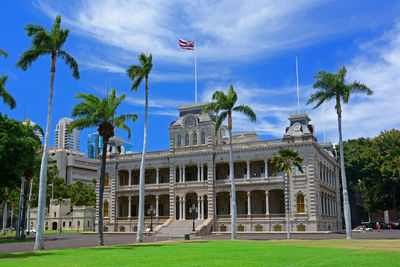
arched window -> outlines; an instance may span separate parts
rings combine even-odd
[[[205,132],[202,132],[201,135],[201,144],[205,144]]]
[[[107,172],[105,175],[104,186],[106,186],[104,187],[109,186],[109,175]]]
[[[305,231],[305,226],[306,225],[301,224],[297,225],[297,231]]]
[[[297,213],[305,213],[305,206],[304,199],[304,195],[300,194],[298,195],[297,196]]]
[[[177,146],[180,147],[181,147],[181,135],[178,135],[177,138]]]
[[[197,133],[194,133],[193,136],[193,145],[197,145]]]
[[[105,218],[108,218],[109,217],[108,202],[104,202],[103,207],[104,207],[103,210],[103,215],[104,213],[103,217]]]
[[[185,137],[185,146],[189,146],[189,134],[186,134]]]

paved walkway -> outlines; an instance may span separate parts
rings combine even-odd
[[[45,234],[45,249],[49,250],[70,249],[74,248],[93,247],[97,246],[97,234],[88,234],[67,233],[63,234]],[[108,233],[104,235],[105,246],[130,244],[134,243],[136,238],[136,234],[128,233],[120,233],[116,234]],[[400,239],[400,230],[394,230],[391,232],[385,230],[380,232],[375,232],[353,233],[353,239]],[[286,233],[238,233],[238,240],[282,240],[286,239]],[[4,243],[0,244],[0,254],[16,252],[29,252],[33,250],[34,242],[10,243]],[[345,234],[338,234],[334,233],[330,234],[318,234],[292,234],[293,239],[313,240],[328,239],[345,239]],[[213,234],[205,236],[191,237],[194,240],[230,240],[230,233],[225,233],[223,234]],[[144,236],[144,242],[154,242],[179,240],[183,240],[183,237],[180,238],[164,236]],[[27,237],[33,239],[34,236]]]

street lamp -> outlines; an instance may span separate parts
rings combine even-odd
[[[194,203],[192,206],[192,207],[189,208],[189,212],[192,216],[193,224],[193,228],[192,230],[194,233],[195,229],[195,217],[197,216],[197,212],[198,210],[196,206],[195,205]]]
[[[147,212],[151,219],[150,230],[152,233],[153,231],[152,217],[155,215],[155,210],[154,210],[152,205],[151,205]]]

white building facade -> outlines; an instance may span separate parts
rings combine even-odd
[[[290,203],[291,231],[334,231],[342,229],[339,186],[339,170],[332,144],[328,143],[322,144],[318,143],[314,135],[314,127],[309,123],[310,119],[305,113],[289,117],[290,124],[283,133],[283,138],[276,140],[260,140],[255,132],[233,134],[233,152],[237,202],[237,232],[254,232],[285,231],[286,227],[285,213],[287,209],[285,203]],[[145,225],[150,225],[150,219],[146,212],[151,206],[155,210],[153,220],[156,230],[167,233],[170,225],[176,227],[192,219],[191,207],[197,208],[196,221],[196,232],[206,234],[212,231],[221,232],[231,231],[230,212],[229,147],[223,128],[216,137],[214,133],[216,116],[209,114],[199,115],[205,103],[179,107],[180,117],[170,125],[170,150],[150,152],[146,153],[145,191]],[[120,155],[110,155],[107,159],[104,198],[104,230],[109,232],[136,231],[137,227],[139,183],[139,173],[141,153]],[[296,150],[303,159],[303,174],[294,170],[290,179],[279,173],[275,175],[276,169],[271,162],[271,158],[277,155],[279,150],[286,148]],[[100,161],[96,171],[100,177]]]
[[[56,149],[65,149],[70,150],[75,152],[79,152],[80,142],[80,131],[75,129],[70,133],[68,131],[69,125],[73,120],[69,118],[63,117],[65,118],[61,118],[56,126],[55,133],[54,141],[54,145]]]

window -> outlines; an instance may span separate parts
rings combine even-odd
[[[205,144],[205,132],[202,132],[201,135],[201,144]]]
[[[194,133],[193,136],[193,145],[197,145],[197,133]]]
[[[277,232],[280,231],[282,231],[282,226],[280,225],[274,225],[273,230]]]
[[[72,225],[72,222],[70,220],[69,222],[69,227],[73,226]]]
[[[240,225],[238,226],[237,227],[237,231],[240,232],[244,232],[244,228],[245,230],[244,225]]]
[[[298,194],[300,195],[297,195],[297,213],[305,213],[305,209],[304,196],[302,194]]]
[[[108,218],[108,210],[109,206],[108,208],[108,202],[104,202],[103,215],[104,218]]]
[[[227,231],[227,227],[225,225],[221,225],[220,228],[220,232],[226,232]]]
[[[180,147],[181,147],[181,135],[178,135],[177,138],[177,146]]]
[[[299,169],[298,167],[295,167],[295,173],[298,174],[303,174]]]
[[[255,227],[255,231],[258,232],[262,232],[263,230],[263,226],[261,225],[256,225]]]
[[[124,226],[120,226],[120,230],[119,228],[120,232],[125,232],[125,227]]]
[[[88,227],[90,227],[90,221],[88,221],[87,224]]]
[[[56,212],[54,212],[54,217],[58,217],[56,215]]]
[[[186,134],[185,137],[185,146],[189,146],[189,134]]]
[[[109,175],[107,172],[105,175],[104,186],[109,186]]]
[[[297,231],[301,231],[304,232],[305,230],[305,225],[301,224],[297,225]]]
[[[65,227],[65,221],[63,221],[62,226]]]

